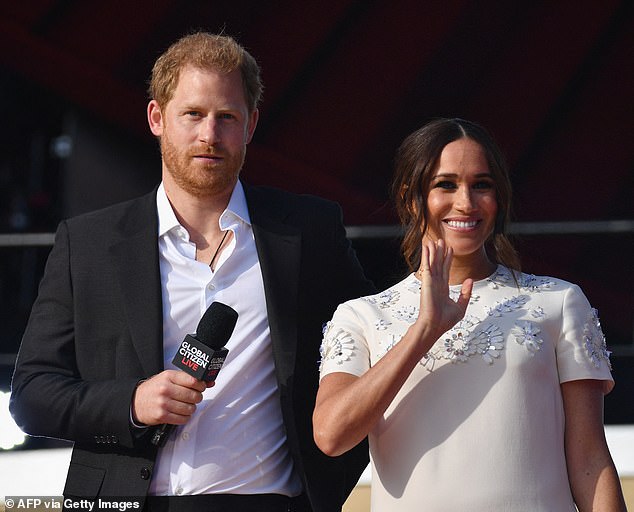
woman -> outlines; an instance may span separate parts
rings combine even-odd
[[[326,454],[341,455],[369,435],[372,464],[372,509],[378,511],[575,511],[625,511],[618,477],[605,440],[603,426],[603,395],[613,387],[605,341],[595,312],[577,286],[558,279],[521,273],[517,256],[504,233],[509,215],[511,191],[506,167],[498,148],[483,127],[457,118],[433,121],[409,136],[398,150],[393,194],[405,230],[403,254],[413,273],[383,293],[342,303],[326,327],[322,347],[321,380],[313,419],[316,443]]]

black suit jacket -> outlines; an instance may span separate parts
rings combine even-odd
[[[21,345],[12,384],[11,411],[18,424],[29,434],[73,440],[74,446],[64,494],[85,497],[110,496],[146,496],[157,450],[149,441],[151,430],[142,435],[130,428],[129,409],[136,383],[163,370],[162,337],[162,302],[158,256],[156,190],[147,196],[61,222]],[[302,196],[244,185],[263,277],[277,379],[289,447],[314,512],[339,510],[368,462],[366,443],[338,458],[325,457],[315,446],[312,436],[311,417],[318,384],[318,351],[323,323],[330,319],[336,306],[345,300],[373,292],[345,236],[338,205],[312,196]]]

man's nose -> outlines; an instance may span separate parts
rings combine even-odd
[[[199,133],[199,140],[210,146],[212,146],[220,141],[221,137],[221,129],[220,124],[217,120],[210,116],[210,117],[206,119],[200,124]]]

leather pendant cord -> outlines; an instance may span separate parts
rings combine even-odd
[[[221,241],[217,247],[215,252],[209,264],[209,267],[213,270],[212,266],[229,232],[229,230],[226,230],[223,237]]]

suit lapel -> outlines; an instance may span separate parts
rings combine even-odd
[[[123,306],[133,343],[137,352],[146,376],[154,375],[163,369],[162,301],[157,237],[158,225],[156,206],[156,192],[144,196],[130,204],[114,234],[111,252],[119,279]]]
[[[271,334],[276,371],[280,386],[287,386],[293,373],[297,349],[297,324],[299,279],[301,250],[301,232],[295,227],[284,223],[284,218],[288,216],[287,205],[271,204],[271,197],[263,190],[245,186],[245,192],[255,238],[255,242],[262,271],[268,317]]]

